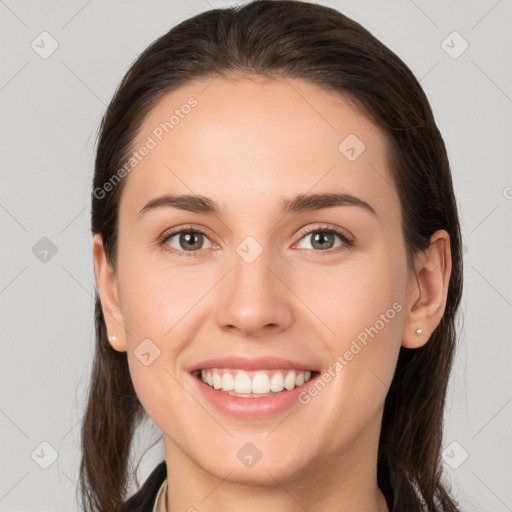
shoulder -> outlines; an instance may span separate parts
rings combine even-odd
[[[152,512],[155,500],[158,492],[167,475],[167,470],[165,461],[161,461],[154,469],[139,490],[124,503],[124,512]]]

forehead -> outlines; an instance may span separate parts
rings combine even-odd
[[[398,201],[387,164],[387,143],[385,135],[345,97],[299,79],[266,80],[261,78],[233,80],[219,77],[209,77],[182,87],[163,96],[143,121],[133,146],[139,155],[130,171],[121,202],[121,210],[132,217],[150,200],[165,193],[198,194],[210,197],[228,209],[256,204],[260,207],[275,207],[281,199],[308,192],[346,191],[372,203],[377,211],[397,207]]]

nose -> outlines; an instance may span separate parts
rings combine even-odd
[[[218,290],[216,317],[217,325],[224,330],[238,331],[244,335],[259,336],[257,334],[266,335],[288,329],[293,322],[292,293],[286,284],[287,279],[265,251],[256,260],[249,263],[237,254],[234,255],[233,262],[234,267],[223,280]]]

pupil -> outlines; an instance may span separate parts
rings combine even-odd
[[[198,233],[184,233],[180,238],[180,243],[187,249],[199,249],[201,245],[200,240],[199,242],[197,241],[199,236],[202,236]]]
[[[333,235],[331,233],[323,232],[317,232],[313,237],[313,247],[315,247],[315,245],[318,241],[321,244],[326,242],[324,241],[329,241],[332,243],[333,239]],[[320,245],[320,248],[325,248],[324,246]]]

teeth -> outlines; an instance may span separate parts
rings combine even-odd
[[[251,380],[248,374],[244,372],[237,372],[234,382],[234,391],[237,393],[252,393],[251,384]]]
[[[219,374],[215,372],[212,375],[212,381],[214,389],[220,389],[222,386],[222,380],[221,376],[217,375]]]
[[[252,380],[252,390],[251,388],[252,393],[261,394],[270,393],[270,379],[266,373],[257,373]]]
[[[284,385],[287,390],[291,390],[294,389],[296,380],[296,375],[294,370],[290,370],[292,371],[289,371],[284,381]]]
[[[285,390],[291,390],[303,384],[311,379],[312,371],[280,370],[271,370],[247,372],[243,370],[224,369],[212,368],[214,369],[201,370],[201,380],[214,389],[228,392],[233,395],[249,396],[260,395],[269,395]]]
[[[225,372],[223,375],[222,380],[222,386],[221,386],[223,390],[228,391],[234,390],[234,381],[233,377],[229,372]]]
[[[281,373],[279,372],[278,372],[274,374],[270,380],[270,390],[274,392],[279,392],[283,390],[284,388],[284,379]]]

